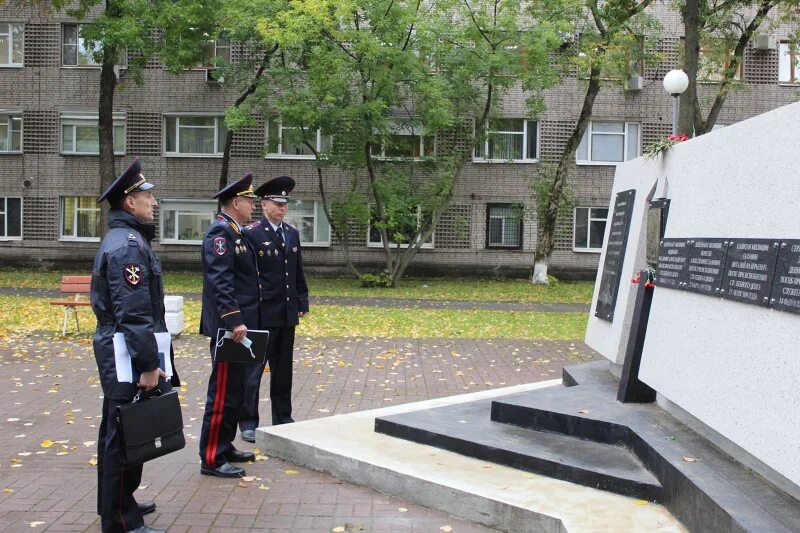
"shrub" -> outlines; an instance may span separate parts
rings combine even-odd
[[[392,286],[392,280],[390,275],[385,272],[380,272],[378,273],[367,273],[360,276],[359,279],[361,286],[367,288],[387,288]]]

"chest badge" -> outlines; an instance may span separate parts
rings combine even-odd
[[[263,250],[259,250],[259,252],[258,252],[260,257],[263,257],[265,255]]]
[[[293,247],[292,250],[293,253],[296,253],[298,249],[297,247]]]
[[[142,279],[141,271],[141,267],[136,264],[130,264],[123,267],[123,272],[126,282],[131,286],[135,286],[139,285]]]

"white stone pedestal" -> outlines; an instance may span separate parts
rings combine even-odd
[[[173,337],[177,337],[182,333],[184,326],[183,297],[181,296],[164,296],[166,327]]]

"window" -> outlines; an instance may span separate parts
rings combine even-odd
[[[393,228],[388,229],[390,237],[390,246],[400,248],[408,247],[416,235],[421,221],[422,214],[420,208],[418,208],[415,216],[404,217],[400,213]],[[368,230],[368,247],[382,247],[383,243],[380,229],[374,226],[374,207],[371,208],[370,224]],[[433,239],[434,233],[432,233],[429,239],[422,244],[422,248],[433,248]]]
[[[7,67],[19,67],[23,66],[24,50],[23,52],[24,38],[24,24],[0,22],[0,66]]]
[[[602,249],[606,223],[608,214],[608,208],[576,207],[574,213],[574,241],[573,246],[575,251],[600,252]]]
[[[165,116],[165,156],[222,156],[227,130],[222,116]]]
[[[781,42],[779,45],[779,74],[778,79],[779,83],[797,84],[800,83],[800,55],[797,44],[788,42]],[[2,50],[1,45],[0,50]]]
[[[529,120],[513,119],[494,119],[490,121],[485,140],[476,145],[474,157],[475,161],[500,162],[523,161],[532,161],[538,159],[538,122]]]
[[[215,218],[217,210],[217,202],[213,201],[181,200],[165,200],[160,202],[160,239],[163,244],[195,244],[200,245],[208,228]]]
[[[640,128],[638,123],[606,122],[591,121],[576,151],[576,160],[578,164],[598,164],[602,165],[613,164],[633,159],[640,155]]]
[[[0,197],[0,240],[18,240],[22,238],[22,198],[16,197]]]
[[[396,120],[391,122],[389,126],[389,132],[383,136],[383,142],[379,144],[373,144],[371,148],[371,156],[378,158],[418,158],[435,156],[435,138],[431,136],[425,136],[419,127],[414,125],[407,121]]]
[[[301,127],[283,126],[281,119],[270,119],[268,123],[267,139],[268,149],[268,157],[305,158],[314,159],[314,153],[303,140],[307,140],[320,153],[325,153],[331,150],[331,136],[322,134],[321,129],[314,132],[305,132]]]
[[[90,47],[81,35],[84,24],[64,24],[62,27],[62,66],[97,66],[100,64],[95,61],[94,54],[102,51],[100,43],[95,43],[94,47]]]
[[[287,221],[298,229],[303,246],[330,246],[330,226],[324,212],[324,208],[321,201],[307,200],[295,200],[291,205],[286,216]]]
[[[202,66],[214,66],[219,60],[230,63],[231,57],[231,48],[230,41],[225,38],[217,38],[214,42],[206,44],[202,47],[203,59]]]
[[[730,65],[733,58],[733,49],[721,42],[701,47],[699,54],[699,61],[697,79],[703,82],[720,82],[724,77],[724,72]],[[739,57],[738,66],[733,78],[735,80],[743,80],[743,60]]]
[[[99,241],[99,230],[98,225],[99,221],[100,211],[95,197],[91,196],[77,196],[73,197],[61,197],[61,230],[60,234],[62,240],[82,240]]]
[[[22,117],[17,113],[4,113],[0,112],[0,152],[10,153],[20,153],[22,150]]]
[[[522,245],[522,217],[523,209],[521,205],[515,204],[487,204],[487,239],[486,244],[487,248],[508,248],[519,249]]]
[[[74,113],[62,113],[61,118],[61,153],[72,155],[99,155],[98,115],[94,113],[72,112]],[[125,113],[114,113],[113,125],[114,155],[121,155],[125,154]]]

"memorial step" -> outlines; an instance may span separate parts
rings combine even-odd
[[[448,450],[464,455],[579,484],[649,501],[662,501],[663,493],[660,483],[638,460],[630,451],[621,446],[608,445],[544,431],[539,431],[493,422],[489,418],[491,401],[479,401],[470,403],[384,417],[375,419],[375,430],[380,433]]]

